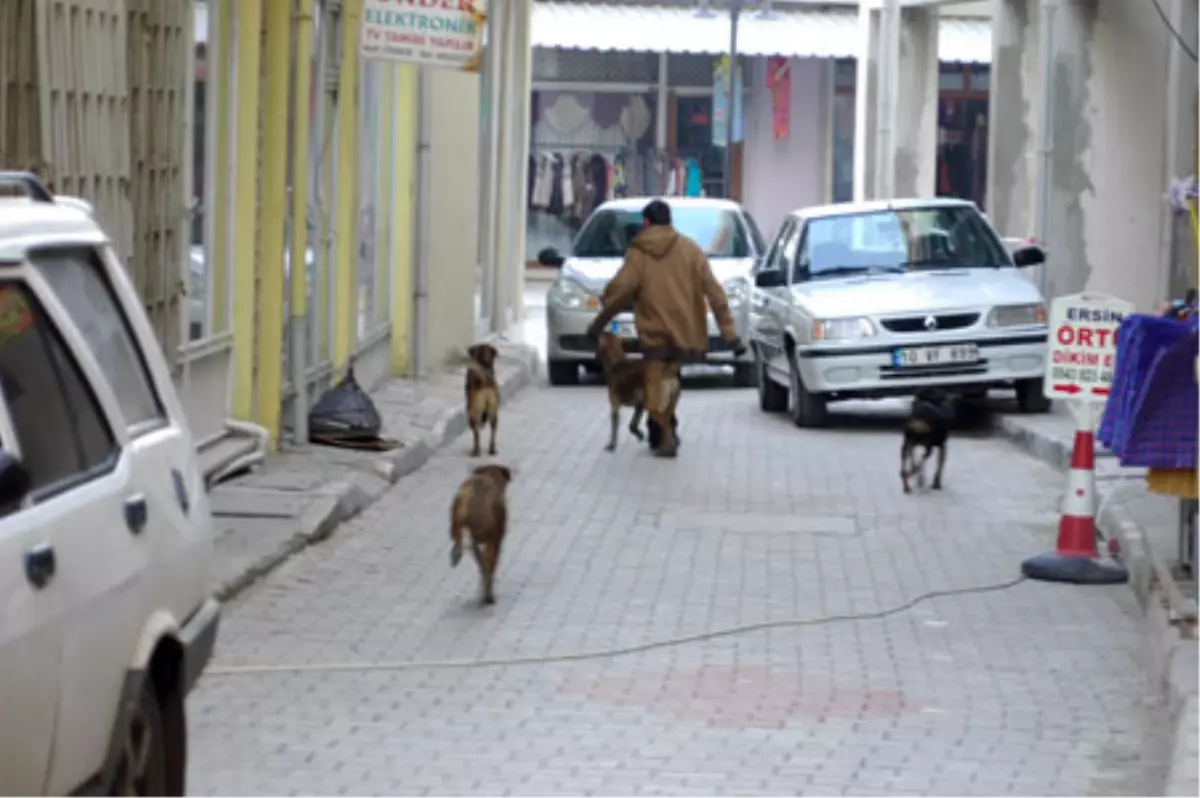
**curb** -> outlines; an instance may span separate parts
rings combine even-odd
[[[1198,792],[1196,747],[1198,678],[1200,667],[1196,638],[1177,623],[1164,594],[1155,560],[1141,526],[1118,501],[1102,502],[1096,520],[1097,528],[1107,537],[1115,537],[1120,545],[1120,558],[1129,571],[1129,582],[1143,613],[1142,638],[1145,645],[1144,664],[1149,678],[1165,697],[1172,727],[1172,750],[1164,794],[1194,796]],[[1071,453],[1070,445],[1022,426],[1009,417],[999,416],[994,429],[1025,452],[1063,472],[1069,468]]]
[[[357,485],[342,481],[329,482],[315,490],[318,496],[300,516],[299,529],[272,552],[254,562],[235,577],[224,582],[215,590],[214,597],[222,603],[230,601],[299,552],[310,546],[329,539],[340,525],[352,519],[370,506],[392,485],[422,467],[442,448],[467,429],[466,409],[457,403],[453,408],[448,408],[423,439],[377,458],[368,467],[369,472],[384,482],[381,490],[369,492]],[[510,399],[534,381],[538,366],[537,350],[530,346],[507,344],[521,351],[501,354],[500,362],[516,363],[517,369],[500,380],[501,399]]]

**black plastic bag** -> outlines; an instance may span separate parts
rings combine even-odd
[[[317,442],[368,440],[378,438],[382,427],[382,419],[370,397],[357,382],[351,366],[344,378],[331,388],[325,391],[309,412],[309,424],[310,440]]]

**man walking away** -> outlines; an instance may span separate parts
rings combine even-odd
[[[682,362],[703,360],[708,348],[706,303],[711,308],[723,336],[737,355],[745,351],[738,337],[725,293],[713,274],[707,257],[697,244],[673,228],[670,207],[661,200],[652,201],[644,207],[642,229],[630,245],[620,270],[605,288],[602,311],[591,324],[587,333],[597,338],[612,318],[632,305],[640,350],[646,362],[645,404],[652,420],[662,432],[661,444],[653,451],[656,456],[674,458],[678,450],[673,421],[679,394],[679,372]]]

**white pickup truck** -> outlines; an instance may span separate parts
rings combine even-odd
[[[215,531],[189,428],[166,362],[124,266],[84,201],[52,196],[32,175],[0,172],[0,795],[71,794],[183,795],[185,787],[187,738],[185,700],[211,656],[217,634],[220,607],[207,592]]]

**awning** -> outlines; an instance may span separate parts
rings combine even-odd
[[[729,14],[718,12],[714,18],[698,18],[694,8],[611,5],[591,3],[534,2],[531,42],[537,47],[584,50],[682,53],[719,55],[729,52]],[[739,51],[745,55],[832,58],[855,57],[861,44],[857,8],[776,10],[774,19],[762,20],[753,12],[743,14],[739,22]],[[939,60],[989,64],[991,53],[991,20],[984,18],[942,18],[939,25]]]

